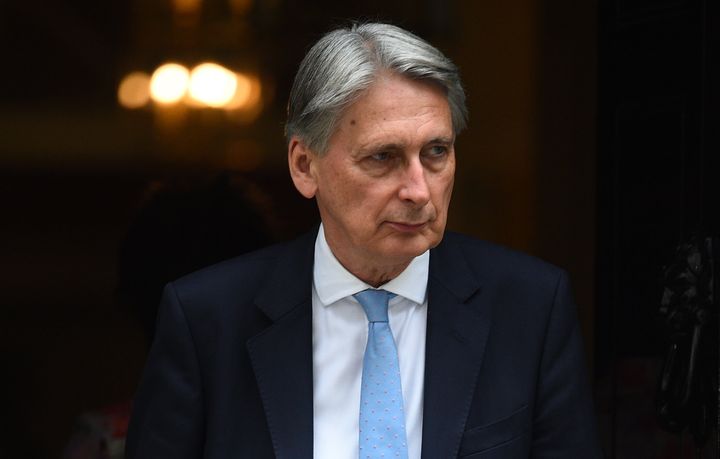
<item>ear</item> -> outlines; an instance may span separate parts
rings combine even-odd
[[[294,135],[289,142],[288,147],[288,161],[290,174],[296,188],[303,196],[309,199],[315,196],[317,189],[317,178],[314,169],[313,161],[317,160],[317,156],[312,152],[302,140]]]

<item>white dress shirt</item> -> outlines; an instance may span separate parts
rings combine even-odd
[[[359,413],[363,359],[367,342],[368,320],[361,306],[351,295],[371,287],[346,270],[336,259],[328,245],[321,224],[315,244],[312,307],[313,359],[314,459],[358,459]],[[429,251],[414,259],[401,274],[380,288],[398,295],[389,301],[389,322],[398,350],[408,445],[408,459],[420,459],[422,443],[423,401],[427,307],[426,291],[428,278]]]

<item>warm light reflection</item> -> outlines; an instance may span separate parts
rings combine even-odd
[[[153,73],[150,85],[150,92],[153,99],[157,102],[167,104],[176,102],[183,98],[187,90],[189,81],[189,73],[188,69],[181,65],[174,63],[169,63],[161,66]]]
[[[204,63],[199,65],[192,70],[190,78],[189,93],[192,98],[205,104],[211,107],[222,107],[232,100],[237,88],[237,79],[235,74],[231,71],[217,64],[211,63]]]
[[[150,96],[150,77],[147,73],[136,71],[125,76],[118,87],[117,95],[119,103],[125,108],[134,109],[143,107],[149,102]]]
[[[228,103],[225,108],[229,110],[241,110],[252,109],[257,106],[260,100],[261,90],[260,80],[254,75],[249,74],[237,73],[235,76],[237,82],[234,96]]]
[[[263,87],[259,76],[252,73],[236,73],[216,63],[206,62],[196,66],[190,71],[185,67],[176,63],[166,63],[157,68],[150,77],[147,73],[136,71],[125,76],[118,87],[118,101],[125,108],[139,108],[147,105],[150,99],[162,105],[181,103],[188,108],[201,108],[208,107],[224,109],[231,118],[243,122],[253,121],[262,110],[265,89]]]
[[[229,5],[233,13],[239,15],[243,15],[247,14],[252,6],[253,2],[252,0],[228,0]]]
[[[233,97],[224,108],[231,109],[241,109],[246,106],[251,94],[252,86],[250,79],[242,74],[239,73],[235,75],[236,81],[236,89]]]
[[[246,140],[237,140],[228,143],[226,147],[224,161],[222,161],[224,168],[239,171],[250,171],[258,168],[261,164],[264,157],[262,147],[257,142]]]
[[[198,12],[200,9],[202,1],[200,0],[172,0],[173,7],[176,13],[185,14],[190,14]]]

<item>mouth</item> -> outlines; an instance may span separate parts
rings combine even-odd
[[[425,228],[428,224],[428,222],[414,223],[398,222],[388,221],[387,224],[396,231],[406,233],[410,233],[417,232]]]

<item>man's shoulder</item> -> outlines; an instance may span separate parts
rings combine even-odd
[[[237,280],[238,275],[261,276],[264,270],[275,264],[282,255],[286,243],[279,243],[221,261],[183,276],[174,281],[175,286],[187,286],[196,284],[200,284],[204,285],[231,282]]]
[[[304,270],[311,269],[312,259],[305,261],[307,252],[313,248],[314,237],[312,232],[293,240],[279,243],[244,254],[209,266],[184,276],[173,282],[173,286],[180,296],[192,298],[196,297],[231,296],[235,298],[250,298],[263,287],[268,279],[277,276],[277,270],[288,265],[307,265]]]
[[[451,290],[460,283],[474,287],[473,291],[479,291],[483,294],[472,296],[478,301],[490,301],[494,306],[495,324],[507,324],[508,329],[516,329],[518,325],[518,318],[522,317],[522,324],[529,326],[525,329],[528,333],[535,330],[533,324],[545,324],[554,308],[555,300],[560,291],[565,299],[569,285],[565,271],[549,263],[531,255],[500,245],[449,232],[435,251],[435,262],[431,251],[430,275],[440,284]]]
[[[560,275],[564,275],[564,270],[546,261],[532,255],[498,244],[466,235],[448,231],[445,235],[442,242],[436,249],[447,252],[444,257],[452,256],[463,259],[480,279],[495,278],[504,278],[511,277],[515,279],[523,279],[533,282],[548,282],[555,283]]]

